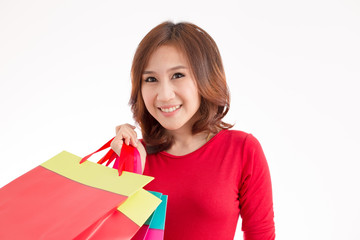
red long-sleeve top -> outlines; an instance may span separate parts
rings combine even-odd
[[[195,151],[183,156],[175,156],[165,152],[161,152],[154,154],[148,154],[145,167],[144,174],[156,177],[153,181],[147,185],[145,189],[162,192],[168,196],[168,202],[165,227],[165,240],[172,240],[212,239],[221,240],[233,239],[239,215],[242,217],[242,228],[245,240],[271,240],[275,238],[274,220],[271,180],[268,165],[261,146],[255,137],[242,131],[230,130],[222,130],[203,146]]]

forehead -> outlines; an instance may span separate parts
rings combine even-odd
[[[163,67],[161,68],[172,67],[175,65],[182,65],[188,67],[189,67],[188,60],[186,56],[180,48],[172,45],[163,45],[154,50],[154,51],[149,57],[149,59],[146,65],[144,70],[150,70],[148,69]]]

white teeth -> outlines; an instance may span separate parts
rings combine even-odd
[[[172,112],[180,108],[180,105],[177,106],[169,108],[161,108],[160,107],[161,111],[169,113],[170,112]]]

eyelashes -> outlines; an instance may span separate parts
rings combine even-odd
[[[172,79],[181,78],[185,76],[184,74],[180,73],[175,73],[172,77]]]
[[[171,78],[172,79],[178,79],[184,77],[185,77],[185,75],[181,73],[177,72],[178,73],[173,74]],[[144,79],[145,82],[149,82],[149,83],[153,82],[157,82],[158,80],[154,77],[148,77]]]
[[[157,79],[153,77],[149,77],[144,80],[146,82],[156,82],[157,80]]]

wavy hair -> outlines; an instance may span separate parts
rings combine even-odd
[[[147,110],[144,103],[141,92],[142,82],[142,75],[151,55],[155,50],[164,45],[171,45],[182,51],[189,62],[191,70],[195,79],[201,99],[201,103],[199,108],[200,116],[192,127],[192,133],[194,134],[202,132],[215,133],[222,129],[227,129],[232,127],[233,125],[223,122],[222,120],[229,110],[230,102],[230,95],[227,84],[221,57],[217,46],[215,42],[209,34],[199,27],[191,23],[183,22],[175,24],[168,21],[160,24],[151,30],[142,40],[138,46],[133,59],[131,71],[132,90],[129,103],[132,111],[134,120],[139,124],[146,147],[147,152],[150,154],[169,149],[173,143],[173,138]]]

